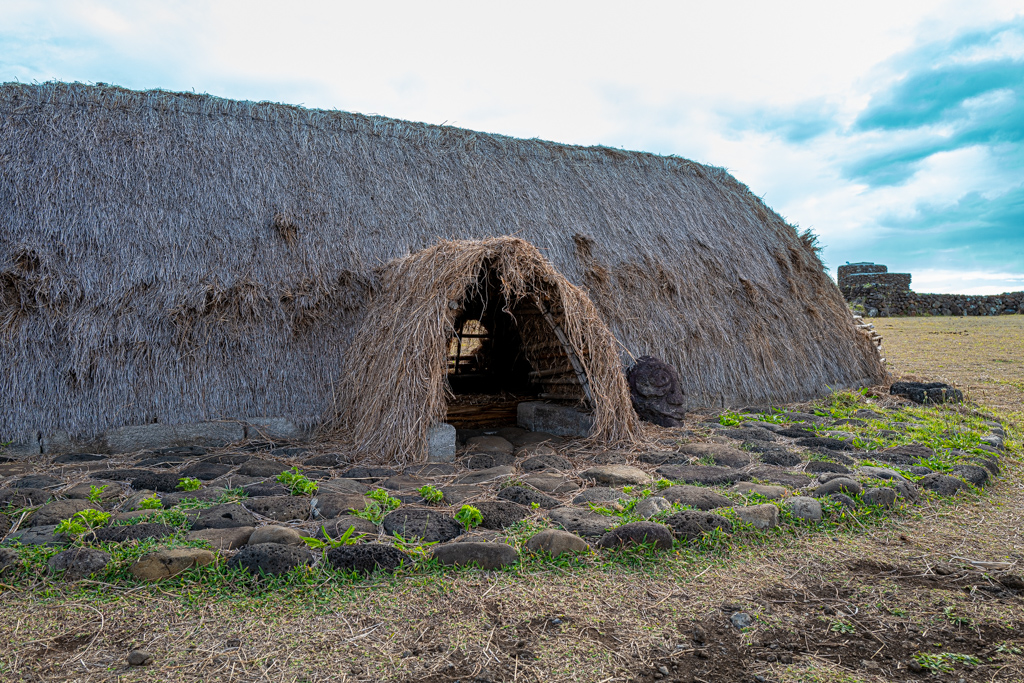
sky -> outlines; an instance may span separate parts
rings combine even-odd
[[[310,2],[36,1],[0,0],[0,81],[40,82],[53,80],[109,83],[135,89],[156,88],[359,112],[573,144],[610,146],[684,157],[726,168],[793,224],[817,233],[830,271],[847,262],[872,261],[912,275],[915,291],[980,294],[1024,290],[1024,0],[805,2],[557,2]]]

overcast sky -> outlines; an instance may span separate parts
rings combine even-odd
[[[912,272],[916,291],[990,293],[1024,289],[1024,1],[721,2],[385,2],[53,2],[0,0],[0,80],[106,82],[136,89],[192,90],[235,99],[267,100],[367,113],[584,145],[599,144],[680,156],[727,168],[789,221],[819,234],[828,267],[864,260],[888,264],[891,271]]]

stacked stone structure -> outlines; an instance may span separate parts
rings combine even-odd
[[[931,315],[982,316],[1020,314],[1024,308],[1024,292],[1014,292],[992,295],[920,294],[910,290],[911,275],[903,273],[889,273],[885,265],[870,263],[854,263],[838,267],[838,284],[843,295],[850,304],[870,317]]]

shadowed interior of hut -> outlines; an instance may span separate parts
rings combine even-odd
[[[485,269],[476,285],[455,312],[454,333],[448,344],[448,381],[450,392],[447,422],[461,428],[515,425],[518,402],[539,399],[579,402],[583,397],[582,389],[566,350],[552,326],[554,320],[542,300],[532,297],[510,302],[503,296],[495,270]]]

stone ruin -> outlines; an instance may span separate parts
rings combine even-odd
[[[855,310],[869,317],[933,315],[960,316],[985,316],[1019,314],[1024,310],[1024,292],[1015,292],[993,295],[924,294],[914,292],[910,289],[911,275],[906,273],[890,273],[885,265],[865,262],[844,264],[838,268],[838,284],[842,294]]]

